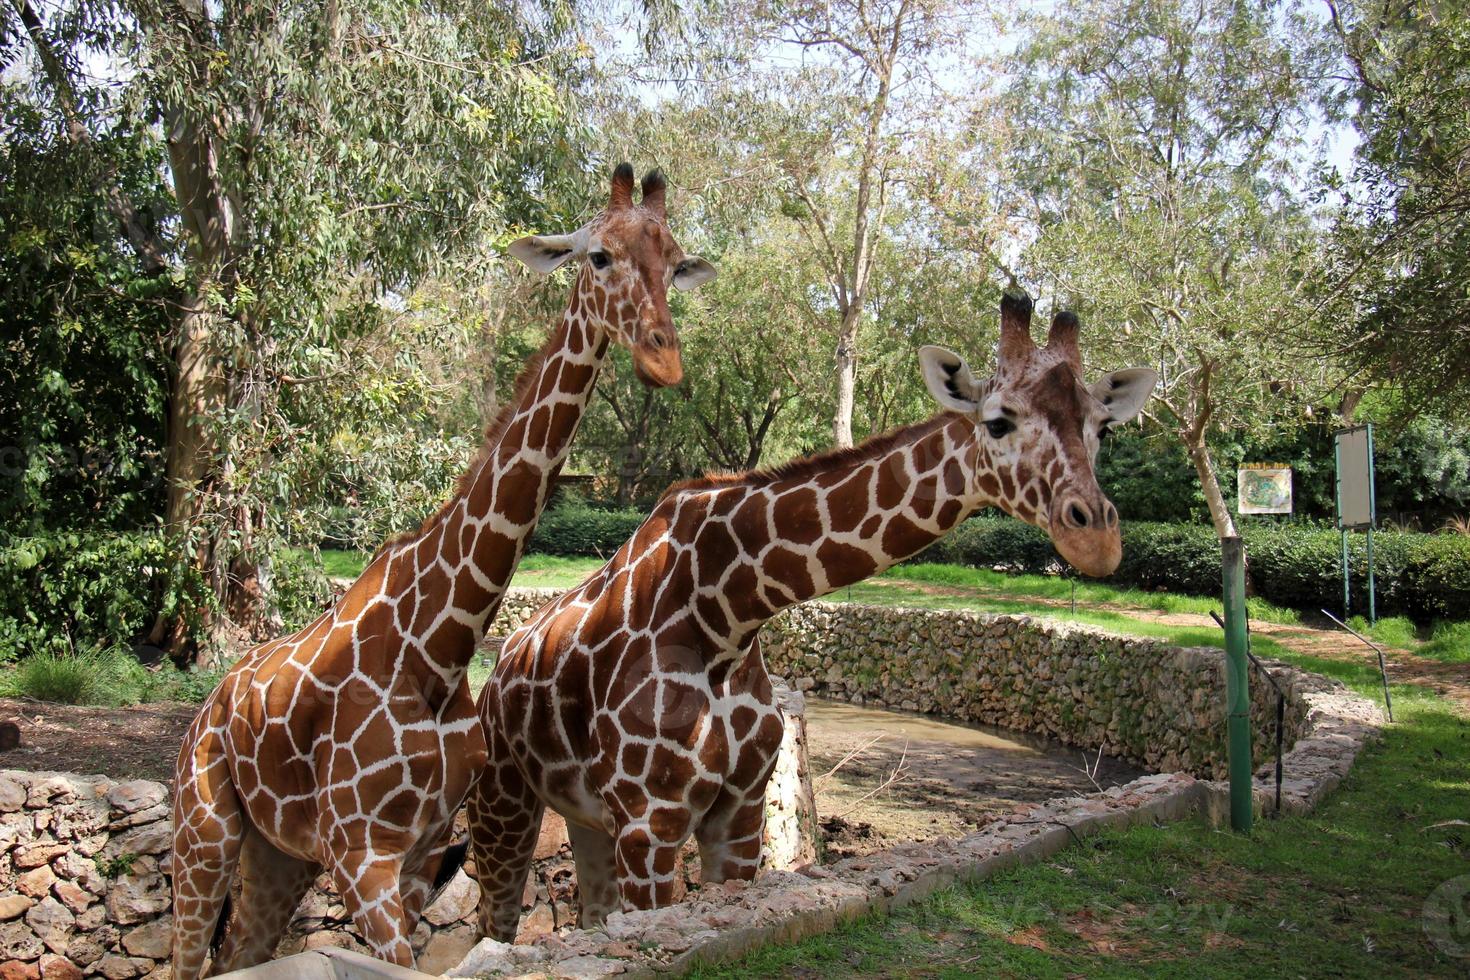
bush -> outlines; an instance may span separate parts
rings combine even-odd
[[[49,650],[35,654],[0,672],[0,696],[31,698],[35,700],[72,705],[114,706],[159,701],[201,702],[218,682],[223,672],[180,671],[166,660],[152,668],[145,667],[125,649],[68,654]]]
[[[607,510],[597,509],[575,499],[569,500],[543,513],[528,548],[530,552],[553,555],[609,557],[631,536],[648,514],[637,510]]]
[[[130,644],[145,634],[160,611],[165,611],[204,601],[205,591],[195,576],[172,569],[165,540],[158,533],[137,532],[131,533],[57,533],[0,540],[0,661],[46,651],[60,655]]]
[[[1405,615],[1420,623],[1470,617],[1470,537],[1381,530],[1374,535],[1376,609],[1381,616]],[[1299,609],[1337,611],[1342,604],[1341,537],[1335,529],[1295,524],[1251,524],[1243,528],[1254,594],[1276,605]],[[1123,561],[1108,581],[1113,584],[1205,596],[1219,594],[1221,588],[1220,547],[1212,527],[1205,525],[1123,522]],[[1011,518],[990,515],[972,518],[915,559],[1040,573],[1060,562],[1044,532]],[[1367,607],[1367,560],[1365,535],[1348,536],[1353,609],[1361,610]]]
[[[1470,619],[1470,536],[1447,534],[1443,535],[1417,535],[1422,539],[1413,550],[1405,571],[1403,605],[1406,613],[1420,622],[1435,619],[1459,620]]]

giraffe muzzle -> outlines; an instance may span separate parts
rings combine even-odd
[[[1093,577],[1104,577],[1112,573],[1121,561],[1122,548],[1116,508],[1105,498],[1100,496],[1092,502],[1079,495],[1062,496],[1052,514],[1049,530],[1054,544],[1061,556],[1083,574]]]

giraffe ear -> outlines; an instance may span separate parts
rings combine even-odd
[[[681,290],[690,290],[705,282],[714,279],[718,274],[717,269],[713,264],[698,256],[686,256],[675,268],[673,283],[675,287]]]
[[[980,388],[964,359],[952,351],[938,346],[928,345],[920,348],[919,357],[923,376],[931,395],[947,410],[970,414],[975,413],[979,408]]]
[[[508,253],[539,274],[548,274],[572,258],[579,257],[585,252],[586,234],[580,230],[569,235],[529,236],[517,239],[508,246]]]
[[[1117,371],[1104,376],[1092,385],[1090,391],[1108,410],[1111,422],[1115,424],[1126,422],[1138,415],[1152,393],[1158,379],[1157,373],[1150,368],[1131,368]]]

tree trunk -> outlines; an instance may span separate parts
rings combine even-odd
[[[856,337],[861,307],[854,304],[844,312],[834,356],[837,373],[837,394],[832,427],[834,445],[838,448],[848,448],[853,445],[852,418],[854,407],[857,356]]]
[[[1186,448],[1195,467],[1217,536],[1221,539],[1237,536],[1238,532],[1227,502],[1219,485],[1217,472],[1208,448],[1203,439],[1199,437],[1186,437]]]

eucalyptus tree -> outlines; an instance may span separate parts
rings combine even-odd
[[[830,436],[837,446],[850,446],[860,350],[871,282],[886,216],[909,179],[915,141],[927,130],[941,127],[948,102],[943,71],[959,66],[966,34],[983,4],[966,0],[738,0],[726,6],[727,32],[748,56],[738,77],[766,109],[754,122],[769,158],[779,166],[788,217],[796,222],[820,266],[830,307],[836,376]]]
[[[1470,13],[1457,4],[1425,4],[1370,0],[1327,4],[1345,64],[1355,111],[1352,118],[1360,138],[1351,182],[1335,182],[1346,200],[1336,238],[1336,265],[1328,278],[1331,285],[1326,351],[1347,360],[1365,382],[1382,382],[1399,390],[1402,409],[1410,414],[1433,410],[1463,420],[1470,412],[1470,265]]]
[[[390,380],[394,363],[351,358],[393,316],[391,297],[479,244],[509,218],[532,218],[533,205],[522,189],[571,171],[579,152],[568,96],[588,69],[569,40],[570,8],[561,4],[402,4],[372,0],[269,3],[71,0],[43,8],[29,0],[7,0],[4,43],[25,68],[4,99],[42,114],[52,142],[84,152],[104,139],[158,146],[172,200],[165,209],[144,200],[96,153],[85,177],[113,219],[102,233],[128,245],[140,275],[158,281],[157,297],[169,312],[165,524],[186,564],[207,577],[215,601],[193,612],[216,627],[228,616],[250,628],[260,625],[269,588],[267,554],[277,532],[270,505],[290,490],[291,468],[282,457],[302,441],[300,420],[342,419],[370,375]],[[183,648],[190,637],[181,617],[159,622],[153,637]]]
[[[996,151],[1024,237],[1018,273],[1036,278],[1051,299],[1082,311],[1090,349],[1109,360],[1156,364],[1163,378],[1150,409],[1182,442],[1196,470],[1216,532],[1225,537],[1235,530],[1207,439],[1211,432],[1258,427],[1297,417],[1311,404],[1306,394],[1326,369],[1290,355],[1281,340],[1308,309],[1319,256],[1317,237],[1299,194],[1308,147],[1302,144],[1331,64],[1320,26],[1296,4],[1261,1],[1223,5],[1204,0],[1067,0],[1023,21],[1006,91],[993,105],[1002,114]]]

